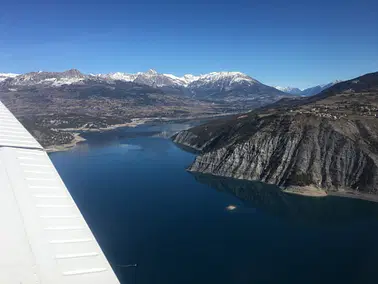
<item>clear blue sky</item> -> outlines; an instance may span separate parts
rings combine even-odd
[[[0,72],[12,72],[21,73],[38,70],[59,71],[75,67],[85,73],[128,72],[144,71],[152,67],[160,72],[181,75],[188,73],[197,74],[223,70],[244,72],[266,84],[305,87],[338,79],[346,79],[378,70],[378,0],[323,0],[317,1],[263,0],[259,1],[187,0],[162,1],[156,0],[90,1],[22,0],[18,1],[1,1],[0,20]]]

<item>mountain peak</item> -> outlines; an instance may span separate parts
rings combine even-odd
[[[329,88],[338,83],[342,82],[341,80],[337,80],[330,83],[319,85],[312,87],[306,89],[301,92],[301,95],[304,96],[312,96],[317,94],[323,91],[324,90]]]
[[[241,83],[251,85],[256,84],[260,84],[260,82],[245,74],[241,72],[236,72],[223,71],[219,72],[213,72],[199,76],[198,80],[195,81],[196,85],[208,84],[212,84],[216,82],[220,83],[223,87],[229,86],[227,87],[229,87],[234,84],[239,84]]]
[[[79,70],[75,69],[69,69],[71,70],[67,70],[63,72],[62,71],[62,75],[64,75],[68,77],[76,77],[74,78],[80,77],[84,77],[84,76]]]
[[[157,71],[153,69],[149,69],[145,74],[152,75],[156,75],[159,73]]]
[[[218,76],[229,77],[236,76],[249,77],[249,76],[241,72],[235,71],[222,71],[218,72],[212,72],[208,74],[202,75],[203,76],[209,75],[212,76]]]
[[[295,95],[300,95],[302,91],[301,89],[294,87],[286,86],[288,87],[276,86],[275,87],[275,88],[283,92],[284,92]]]
[[[341,80],[335,80],[335,81],[325,84],[315,86],[307,88],[302,90],[298,88],[289,86],[287,87],[277,86],[273,87],[283,92],[289,93],[290,94],[304,96],[311,96],[315,95],[332,86],[341,82],[343,81]]]

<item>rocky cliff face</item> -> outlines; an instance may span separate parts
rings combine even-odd
[[[256,180],[285,187],[293,187],[295,192],[304,194],[305,189],[314,192],[318,189],[324,189],[328,191],[351,191],[355,193],[378,193],[378,71],[336,84],[319,94],[309,98],[293,100],[283,100],[250,113],[222,119],[179,133],[172,138],[175,142],[191,147],[202,152],[189,168],[190,171],[249,180]]]
[[[308,114],[277,114],[269,116],[259,117],[252,115],[246,115],[232,118],[214,125],[214,122],[182,132],[173,137],[174,142],[202,151],[188,170],[190,171],[249,180],[257,180],[285,187],[290,186],[305,186],[310,185],[331,191],[348,190],[360,191],[366,193],[378,193],[378,123],[376,119],[357,120],[339,119],[335,120]]]

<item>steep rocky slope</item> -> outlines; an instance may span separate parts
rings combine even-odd
[[[317,99],[308,100],[304,103],[296,103],[294,107],[285,105],[266,109],[213,122],[179,133],[172,138],[175,142],[195,149],[201,152],[189,169],[190,171],[249,180],[257,180],[285,187],[306,186],[325,189],[329,191],[355,191],[367,193],[378,193],[378,120],[376,116],[378,112],[378,73],[373,73],[356,79],[338,84],[317,96]]]

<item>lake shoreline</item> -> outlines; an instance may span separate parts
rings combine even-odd
[[[46,152],[50,153],[57,152],[68,151],[72,149],[79,143],[86,141],[80,134],[84,133],[99,132],[105,132],[113,130],[120,128],[127,127],[134,128],[150,122],[159,122],[168,123],[175,122],[192,121],[206,119],[217,119],[215,118],[231,115],[235,115],[232,113],[226,113],[228,114],[223,114],[207,116],[199,117],[185,117],[181,118],[165,117],[136,118],[132,118],[130,122],[119,124],[109,125],[108,127],[98,128],[83,128],[85,127],[58,129],[64,132],[70,133],[74,135],[74,139],[70,143],[58,145],[51,145],[46,147]]]
[[[70,150],[75,147],[78,143],[86,141],[86,139],[79,135],[81,134],[77,133],[72,133],[74,136],[74,138],[70,143],[58,145],[54,145],[50,146],[45,149],[47,153],[51,153],[58,152],[66,151]]]
[[[297,186],[277,187],[277,190],[279,190],[283,193],[307,197],[320,198],[331,196],[339,197],[356,199],[374,202],[378,202],[378,195],[369,194],[369,193],[356,192],[349,189],[345,189],[338,191],[332,191],[321,188],[311,185],[305,186]],[[210,173],[205,173],[197,172],[186,169],[187,172],[208,175],[215,177],[235,179],[235,180],[250,182],[256,181],[261,182],[257,180],[239,179],[231,177],[227,177],[219,175],[215,175]],[[183,147],[178,147],[185,151],[190,152]],[[270,184],[264,184],[277,186],[276,185]],[[183,145],[175,143],[177,145]]]
[[[324,197],[328,196],[327,191],[323,189],[312,186],[291,186],[283,189],[282,190],[284,193],[293,194],[311,197],[318,197],[316,198]]]
[[[156,281],[160,283],[189,283],[183,275],[194,275],[190,283],[204,284],[209,283],[227,284],[235,280],[235,272],[255,267],[257,262],[262,265],[254,270],[248,270],[248,283],[258,283],[268,274],[273,283],[280,283],[283,274],[270,274],[273,269],[290,274],[285,281],[292,284],[292,279],[298,279],[298,284],[306,282],[313,268],[321,262],[324,269],[315,282],[322,282],[322,277],[336,268],[333,279],[341,279],[343,268],[358,265],[360,259],[367,259],[378,236],[378,208],[376,203],[347,198],[330,197],[326,198],[305,197],[284,193],[279,187],[267,184],[234,179],[190,174],[184,170],[193,160],[195,155],[183,151],[168,139],[155,136],[155,132],[170,129],[177,130],[179,125],[148,124],[139,129],[127,128],[102,133],[82,134],[88,141],[78,144],[75,150],[51,154],[51,159],[81,210],[92,223],[96,237],[109,255],[109,262],[123,264],[138,263],[138,275],[147,277],[137,279],[140,284],[147,284]],[[117,271],[124,282],[134,283],[134,270],[122,269]],[[298,278],[298,266],[307,270]],[[357,252],[351,244],[364,245]],[[175,274],[165,272],[168,264]],[[368,263],[373,263],[377,257],[378,251]],[[346,254],[355,256],[353,260],[345,258]],[[160,271],[159,275],[151,279],[156,271]],[[261,256],[270,255],[262,261]],[[335,254],[334,246],[338,248]],[[228,267],[223,270],[218,267]],[[162,247],[169,247],[168,251]]]
[[[378,196],[373,194],[358,192],[351,190],[347,190],[333,191],[327,190],[313,186],[291,186],[281,190],[285,193],[299,195],[309,197],[321,198],[329,196],[348,198],[356,199],[374,202],[378,202]]]
[[[374,202],[378,202],[378,196],[373,194],[357,192],[350,190],[335,191],[331,191],[320,188],[313,186],[291,186],[286,188],[282,188],[281,191],[288,194],[298,195],[307,197],[322,198],[330,196],[348,198],[356,199]]]
[[[319,198],[323,198],[328,196],[332,196],[350,198],[363,200],[375,202],[378,202],[378,197],[372,194],[357,192],[350,190],[335,191],[331,191],[311,185],[306,186],[294,186],[282,187],[280,189],[283,193],[303,196],[308,197]],[[67,151],[71,150],[78,144],[86,141],[86,139],[80,135],[83,133],[98,132],[105,132],[119,128],[128,127],[132,128],[151,122],[155,121],[159,118],[154,118],[142,119],[134,119],[130,122],[121,124],[112,125],[106,128],[90,129],[79,128],[73,130],[81,132],[73,132],[74,138],[72,142],[66,144],[58,145],[54,145],[46,148],[46,152],[50,153]],[[177,121],[177,119],[167,119],[163,121],[167,123],[174,121]],[[192,147],[179,147],[183,150],[187,152]],[[178,146],[182,146],[182,144],[178,143],[173,143]],[[188,120],[188,118],[184,118],[181,120]],[[199,154],[196,151],[195,154]]]
[[[148,122],[156,119],[157,118],[147,119],[136,118],[131,120],[133,121],[127,123],[111,125],[108,127],[92,129],[90,128],[69,128],[60,130],[62,131],[70,133],[74,135],[74,139],[70,143],[58,145],[51,145],[46,148],[46,152],[51,153],[57,152],[68,151],[72,149],[79,143],[86,141],[87,140],[80,135],[83,133],[100,132],[104,132],[114,130],[118,128],[129,127],[136,127],[144,124]]]

